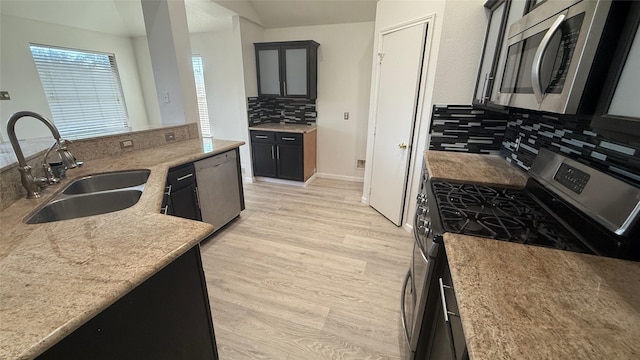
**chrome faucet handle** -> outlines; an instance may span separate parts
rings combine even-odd
[[[21,174],[21,182],[23,186],[27,191],[27,199],[40,198],[40,191],[41,187],[40,185],[42,178],[37,179],[33,176],[31,170],[33,169],[28,165],[18,167],[18,169]]]

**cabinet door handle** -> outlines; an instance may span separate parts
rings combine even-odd
[[[271,153],[272,159],[275,159],[274,152],[274,147],[272,144],[271,149]]]
[[[279,160],[280,159],[280,155],[279,146],[277,149],[277,159]]]
[[[293,141],[297,140],[295,138],[287,137],[282,137],[282,140],[289,141]]]
[[[284,95],[287,95],[287,85],[286,81],[283,81],[284,85]]]
[[[168,213],[169,206],[167,204],[166,206],[162,208],[162,214],[167,215]]]
[[[165,195],[170,196],[171,194],[172,189],[172,185],[168,185],[166,188],[166,190]]]
[[[255,138],[260,139],[266,139],[269,137],[265,135],[255,135]]]
[[[195,174],[192,173],[190,173],[181,177],[177,178],[177,181],[181,181],[191,177]]]

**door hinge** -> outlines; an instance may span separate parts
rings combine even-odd
[[[383,59],[385,55],[384,53],[378,53],[379,60],[379,64],[382,64],[383,60]]]

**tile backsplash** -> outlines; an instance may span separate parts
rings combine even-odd
[[[533,163],[540,148],[546,148],[588,165],[640,187],[640,148],[608,140],[590,129],[588,121],[574,116],[567,115],[532,113],[513,113],[510,118],[503,142],[501,153],[505,158],[524,170],[528,170]]]
[[[499,153],[508,161],[522,169],[528,171],[541,148],[546,148],[588,165],[634,185],[640,187],[640,147],[629,145],[609,140],[590,129],[589,121],[576,116],[533,112],[513,112],[509,115],[476,108],[469,105],[437,105],[433,108],[429,150],[462,151],[474,153]]]
[[[433,150],[496,154],[500,152],[508,121],[508,115],[475,108],[469,105],[435,105],[433,109],[429,149]]]
[[[278,123],[283,122],[297,124],[312,124],[316,122],[317,115],[315,99],[297,98],[268,98],[248,97],[248,117],[250,126],[266,123]]]

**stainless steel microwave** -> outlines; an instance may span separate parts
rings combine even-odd
[[[567,1],[547,0],[537,6],[522,18],[511,26],[507,40],[508,51],[502,72],[496,103],[504,106],[567,114],[575,114],[578,109],[608,16],[612,1],[579,0]]]

